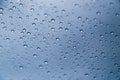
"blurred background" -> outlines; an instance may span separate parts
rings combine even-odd
[[[0,0],[0,80],[120,80],[120,0],[63,0]]]

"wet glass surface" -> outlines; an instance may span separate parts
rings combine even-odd
[[[120,0],[63,0],[0,0],[0,80],[120,80]]]

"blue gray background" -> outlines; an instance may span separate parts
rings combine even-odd
[[[0,80],[120,80],[120,0],[0,0]]]

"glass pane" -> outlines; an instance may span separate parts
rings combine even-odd
[[[62,0],[0,0],[0,80],[120,80],[120,4],[120,0]]]

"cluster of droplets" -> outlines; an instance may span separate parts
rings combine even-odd
[[[40,80],[38,79],[45,80],[49,79],[52,80],[115,80],[120,80],[120,66],[119,62],[120,54],[119,56],[120,44],[120,37],[119,8],[116,2],[111,0],[109,1],[105,0],[105,3],[101,0],[83,0],[79,1],[75,0],[71,0],[66,2],[65,0],[60,0],[47,2],[43,0],[39,1],[39,0],[34,1],[34,0],[19,0],[15,1],[8,1],[6,7],[0,5],[0,57],[1,55],[0,63],[1,69],[0,73],[6,73],[0,76],[4,79],[13,80],[17,78],[19,80],[33,80],[31,79]],[[5,75],[8,78],[4,78]]]

